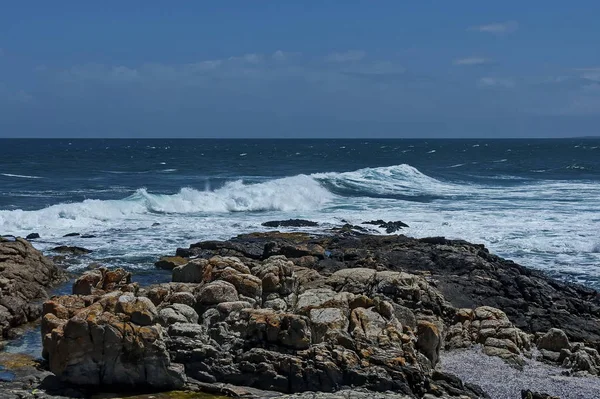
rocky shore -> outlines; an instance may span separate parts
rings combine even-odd
[[[14,338],[18,331],[18,327],[38,319],[41,315],[41,303],[48,298],[48,289],[68,279],[66,273],[24,239],[18,238],[11,240],[0,237],[0,347],[4,345],[1,340]]]
[[[600,381],[600,296],[596,291],[577,285],[563,283],[489,253],[483,246],[439,237],[416,239],[400,235],[380,236],[365,233],[365,228],[346,225],[326,235],[272,232],[241,235],[226,241],[201,241],[157,261],[157,267],[172,270],[172,282],[140,288],[128,271],[101,268],[85,272],[73,285],[73,295],[57,296],[44,302],[42,312],[43,363],[35,367],[49,370],[27,388],[12,389],[24,398],[57,395],[86,397],[100,390],[150,392],[181,390],[231,396],[298,398],[502,398],[492,391],[486,392],[484,382],[456,372],[456,368],[439,361],[447,353],[473,348],[514,370],[524,370],[533,362],[542,362],[566,375]],[[376,221],[381,228],[401,228],[401,224]],[[523,397],[552,397],[523,391]],[[14,245],[30,245],[19,238]]]

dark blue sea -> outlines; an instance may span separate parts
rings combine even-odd
[[[82,246],[95,251],[72,264],[72,269],[83,268],[90,262],[131,268],[148,281],[169,279],[167,275],[154,269],[155,258],[200,240],[225,239],[240,233],[263,230],[262,221],[303,217],[321,223],[314,231],[322,231],[347,221],[354,224],[373,219],[401,220],[410,225],[403,233],[412,236],[447,236],[485,244],[495,253],[558,277],[600,288],[600,139],[506,140],[83,140],[68,139],[40,140],[0,139],[0,234],[25,235],[35,232],[42,236],[34,244],[44,251],[61,244]],[[95,237],[62,237],[74,232]]]

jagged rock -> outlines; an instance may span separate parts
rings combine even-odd
[[[153,324],[157,310],[148,298],[136,297],[131,293],[114,292],[92,299],[93,303],[81,308],[87,304],[75,301],[71,309],[65,307],[68,311],[47,303],[44,309],[50,313],[44,315],[42,329],[46,334],[43,341],[44,351],[51,371],[63,381],[76,385],[93,386],[119,386],[133,388],[172,389],[181,388],[186,381],[183,366],[171,363],[164,340],[162,327],[158,324]],[[70,303],[70,297],[55,298],[54,302],[64,305]]]
[[[76,295],[89,295],[93,294],[98,295],[117,289],[124,291],[137,292],[138,288],[137,283],[131,283],[131,273],[121,268],[110,270],[101,266],[100,268],[89,271],[87,271],[74,282],[72,292]]]
[[[184,265],[188,263],[188,259],[179,256],[175,256],[173,257],[161,257],[156,263],[155,261],[155,266],[158,268],[168,270],[172,270],[176,267]]]
[[[67,279],[66,273],[45,257],[28,242],[21,238],[16,238],[14,242],[8,241],[0,242],[0,338],[13,336],[11,332],[17,326],[38,319],[41,314],[40,302],[48,297],[47,289]]]
[[[386,233],[390,234],[400,230],[404,227],[409,227],[408,225],[401,221],[395,221],[385,222],[384,220],[378,219],[380,220],[375,220],[364,222],[361,224],[375,225],[386,230]]]
[[[446,349],[464,348],[476,344],[482,344],[484,352],[489,355],[500,357],[516,365],[524,364],[522,357],[523,351],[531,350],[531,342],[529,336],[512,324],[503,311],[487,306],[474,309],[457,309],[454,318],[454,323],[448,328],[445,345]]]
[[[277,293],[281,295],[288,295],[295,290],[295,284],[296,280],[293,277],[294,264],[282,256],[273,256],[253,268],[252,273],[261,279],[262,289],[264,293]]]
[[[311,309],[309,313],[309,317],[312,328],[313,343],[320,343],[326,340],[328,336],[340,334],[348,330],[349,322],[348,315],[338,308],[320,308],[316,309]]]

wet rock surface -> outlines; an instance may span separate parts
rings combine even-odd
[[[280,227],[313,227],[318,226],[318,223],[313,221],[300,219],[287,219],[289,220],[284,220],[268,221],[261,224],[262,226],[275,228]]]

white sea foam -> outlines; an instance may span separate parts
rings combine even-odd
[[[14,174],[4,173],[0,173],[0,175],[2,175],[8,177],[20,178],[33,179],[41,179],[44,177],[36,176],[24,175]]]
[[[397,165],[386,167],[361,169],[349,172],[300,175],[250,184],[234,180],[215,190],[184,188],[177,193],[161,194],[139,189],[129,196],[119,200],[101,200],[89,199],[82,202],[59,204],[33,211],[13,210],[0,210],[0,233],[20,235],[37,232],[44,238],[35,245],[51,247],[63,242],[89,246],[96,250],[91,256],[125,259],[171,253],[176,247],[206,239],[224,239],[240,233],[264,229],[259,224],[267,220],[290,218],[304,218],[318,221],[322,230],[346,220],[356,224],[373,219],[402,220],[411,226],[404,233],[418,237],[440,235],[483,243],[493,251],[527,265],[559,273],[569,272],[600,278],[600,244],[597,237],[600,221],[594,218],[600,211],[600,186],[594,182],[578,181],[509,181],[499,180],[495,183],[469,184],[439,180],[425,174],[410,165]],[[96,234],[98,238],[80,242],[78,238],[61,238],[65,234],[73,231]],[[429,196],[431,202],[419,202],[418,197]],[[160,222],[159,226],[151,227],[154,222]]]

